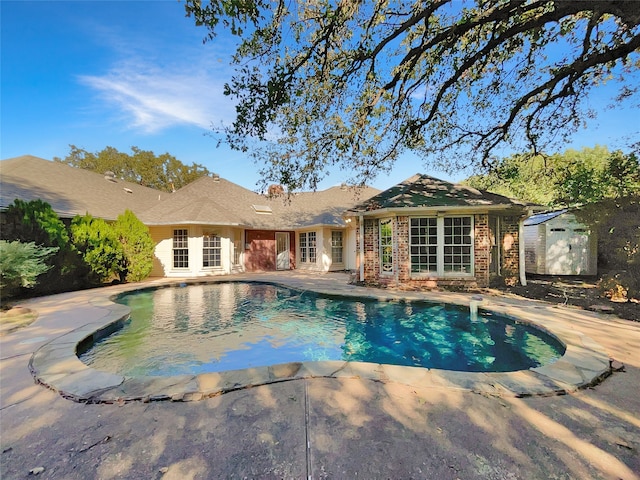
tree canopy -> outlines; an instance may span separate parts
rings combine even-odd
[[[212,39],[221,27],[239,37],[234,59],[237,71],[224,89],[236,102],[236,120],[225,131],[230,146],[250,153],[266,165],[263,171],[264,183],[277,182],[294,189],[313,187],[336,165],[351,173],[351,181],[362,183],[390,168],[399,154],[409,149],[450,169],[472,165],[488,165],[496,149],[512,147],[518,151],[554,150],[549,145],[559,144],[594,113],[584,103],[592,89],[615,77],[621,84],[615,103],[632,97],[639,83],[631,78],[638,71],[640,47],[640,10],[635,0],[513,0],[355,1],[185,0],[186,13],[208,29],[207,39]]]
[[[142,150],[135,146],[131,148],[133,154],[127,154],[109,146],[94,154],[70,144],[70,153],[63,160],[55,156],[54,160],[74,167],[81,168],[103,174],[108,171],[113,172],[117,178],[160,190],[169,191],[180,188],[203,176],[212,174],[207,168],[198,164],[186,165],[168,153],[157,155],[150,151]]]
[[[515,155],[502,159],[494,164],[494,168],[489,173],[470,176],[464,183],[476,188],[546,206],[571,206],[595,203],[605,199],[618,199],[631,196],[640,196],[640,161],[635,153],[611,152],[604,145],[578,150],[569,149],[562,153],[548,156],[536,155]]]

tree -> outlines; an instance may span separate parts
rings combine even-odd
[[[230,146],[254,154],[257,160],[265,162],[264,183],[280,183],[292,190],[315,186],[334,164],[352,173],[352,182],[361,183],[390,168],[400,152],[410,149],[430,158],[440,158],[440,166],[452,170],[462,165],[487,164],[498,147],[513,147],[520,151],[552,150],[581,125],[584,117],[594,114],[583,103],[592,89],[615,77],[622,83],[616,102],[632,97],[636,89],[640,47],[640,10],[635,0],[466,0],[398,1],[394,2],[226,0],[185,0],[186,13],[208,29],[207,39],[213,39],[221,26],[239,37],[234,59],[237,69],[224,91],[236,100],[236,121],[224,131]]]
[[[547,206],[570,206],[594,203],[606,199],[613,199],[640,194],[640,163],[635,153],[626,154],[620,151],[609,152],[606,147],[598,146],[579,150],[570,149],[561,154],[554,154],[548,156],[516,155],[495,162],[493,168],[486,174],[472,176],[463,182],[473,187]]]
[[[85,263],[91,268],[90,273],[91,278],[87,279],[88,283],[101,283],[107,281],[117,273],[124,260],[124,249],[111,225],[105,221],[88,215],[74,217],[70,225],[71,239],[74,246],[82,256]]]
[[[203,176],[212,174],[207,168],[198,164],[186,165],[168,153],[157,155],[150,151],[142,150],[135,146],[131,148],[132,154],[123,153],[112,147],[108,147],[96,153],[91,153],[70,144],[70,153],[63,159],[54,156],[54,161],[103,174],[108,171],[113,172],[117,178],[160,190],[169,191],[179,188]]]
[[[127,210],[119,216],[113,226],[116,235],[123,248],[124,257],[119,269],[119,273],[121,281],[125,281],[133,282],[142,280],[150,274],[153,266],[154,244],[147,227],[129,210]]]
[[[58,249],[57,247],[42,247],[38,246],[33,242],[24,243],[16,240],[9,242],[5,240],[0,240],[0,286],[2,290],[1,298],[5,299],[11,297],[21,288],[33,288],[37,282],[37,278],[52,267],[46,263],[47,258],[56,253]]]
[[[83,286],[83,282],[86,277],[88,268],[71,244],[67,228],[49,204],[41,200],[24,201],[17,199],[4,211],[2,228],[0,233],[3,240],[27,243],[32,242],[39,247],[54,247],[57,251],[47,258],[47,264],[52,267],[42,277],[35,291],[40,294],[45,294],[65,291]]]

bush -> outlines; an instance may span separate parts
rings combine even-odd
[[[9,241],[32,242],[38,246],[49,247],[54,247],[58,250],[47,259],[47,263],[51,268],[43,275],[34,291],[38,294],[56,293],[86,286],[85,281],[89,269],[77,252],[70,243],[69,234],[66,226],[48,203],[41,200],[35,200],[27,202],[17,199],[4,211],[1,239]]]
[[[84,261],[90,268],[88,283],[105,282],[109,280],[117,273],[124,260],[124,251],[112,226],[105,221],[88,214],[84,216],[77,216],[72,220],[70,228],[72,243],[82,257]]]
[[[52,267],[45,262],[49,257],[58,251],[58,247],[38,247],[34,242],[24,243],[16,240],[9,242],[4,240],[0,240],[0,286],[2,289],[2,299],[11,297],[22,288],[33,288],[37,282],[37,278]]]
[[[150,235],[149,230],[130,210],[126,210],[123,214],[119,216],[113,226],[116,235],[123,248],[124,257],[119,270],[120,280],[131,282],[140,281],[149,276],[153,267],[154,245]]]
[[[582,207],[576,214],[579,220],[590,225],[593,230],[597,232],[598,238],[598,265],[605,273],[601,283],[602,290],[618,298],[640,298],[640,196],[629,196],[624,198],[608,199]]]

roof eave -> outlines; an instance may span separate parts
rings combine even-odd
[[[459,205],[453,206],[438,206],[402,207],[395,207],[364,211],[348,211],[343,214],[343,218],[362,216],[380,216],[392,214],[396,215],[401,214],[408,215],[425,212],[470,213],[481,213],[487,211],[512,210],[527,210],[526,205],[508,204],[492,204],[486,205],[463,206]]]

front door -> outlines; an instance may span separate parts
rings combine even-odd
[[[276,270],[290,270],[289,248],[289,233],[285,232],[276,232]]]

